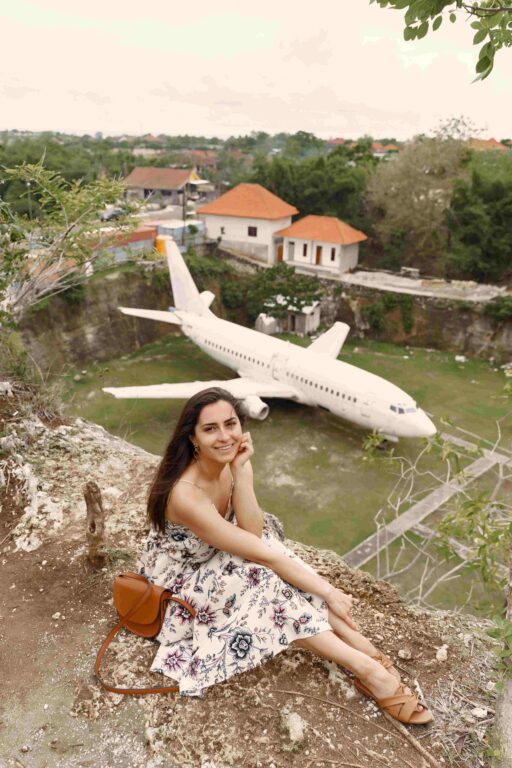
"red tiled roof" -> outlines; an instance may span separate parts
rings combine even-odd
[[[299,239],[320,241],[330,243],[338,243],[344,246],[364,241],[368,238],[364,233],[352,227],[341,220],[334,217],[326,216],[308,215],[289,226],[273,234],[277,236],[295,237]]]
[[[274,220],[288,217],[298,213],[297,209],[258,184],[242,183],[225,193],[215,200],[197,210],[197,214],[203,214]]]
[[[155,167],[136,167],[124,180],[125,187],[134,188],[138,188],[162,190],[171,190],[180,189],[188,181],[193,171],[186,169],[164,168]]]
[[[473,149],[482,151],[491,150],[495,150],[508,151],[508,147],[494,139],[494,138],[487,140],[475,138],[470,138],[468,141],[469,146]]]

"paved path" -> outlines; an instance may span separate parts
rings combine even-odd
[[[373,534],[343,556],[346,563],[354,568],[359,568],[370,560],[381,550],[386,547],[405,533],[415,529],[419,533],[419,524],[456,494],[462,490],[475,479],[481,476],[497,463],[506,464],[511,462],[511,457],[500,453],[484,450],[484,455],[480,457],[463,470],[460,475],[449,482],[444,483],[412,506],[405,512],[386,525],[381,527]],[[474,448],[474,444],[447,434],[441,434],[444,439],[451,442]]]

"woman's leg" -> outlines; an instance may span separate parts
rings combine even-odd
[[[328,617],[330,623],[336,635],[349,645],[373,658],[378,653],[378,649],[371,643],[371,641],[359,632],[349,627],[343,619],[329,610]],[[396,680],[400,681],[400,675],[394,666],[389,668],[390,672]]]
[[[345,642],[332,631],[324,631],[311,637],[295,640],[293,644],[302,647],[323,658],[330,660],[352,672],[355,676],[359,678],[377,699],[393,696],[397,689],[397,679],[391,674],[378,662],[370,658],[367,654],[352,647]],[[418,703],[417,710],[422,712],[423,706]]]

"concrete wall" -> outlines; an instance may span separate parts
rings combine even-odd
[[[291,217],[273,221],[269,220],[228,216],[221,216],[204,214],[199,217],[205,221],[207,237],[215,240],[220,237],[222,244],[268,263],[274,263],[273,242],[273,233],[290,225]],[[249,236],[248,227],[255,227],[257,231],[256,236]]]
[[[333,271],[333,273],[339,274],[357,266],[359,245],[342,246],[322,241],[285,237],[283,245],[283,260],[291,263],[316,266],[317,247],[321,248],[320,262],[319,266]]]

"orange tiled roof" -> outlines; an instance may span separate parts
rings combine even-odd
[[[241,183],[218,198],[197,210],[197,214],[203,214],[274,220],[288,217],[298,213],[297,209],[269,191],[259,184]]]
[[[155,167],[136,167],[124,180],[124,185],[131,188],[139,188],[161,190],[171,190],[180,189],[190,178],[192,171],[188,169],[162,168]]]
[[[508,148],[493,138],[488,140],[481,139],[475,138],[470,138],[468,141],[468,145],[473,149],[480,151],[497,150],[504,151],[508,151]]]
[[[308,215],[289,226],[273,234],[277,236],[295,237],[299,239],[320,241],[330,243],[338,243],[344,246],[364,241],[368,238],[364,233],[354,228],[337,218],[328,216]]]

